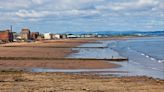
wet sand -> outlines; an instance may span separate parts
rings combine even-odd
[[[28,68],[41,68],[56,69],[101,69],[112,68],[119,67],[119,65],[114,64],[104,61],[88,60],[90,61],[84,60],[78,60],[74,61],[68,60],[0,60],[0,66],[3,67],[13,67]]]
[[[40,42],[26,43],[16,43],[2,44],[0,48],[0,56],[3,57],[36,57],[55,58],[61,58],[65,57],[71,53],[75,53],[78,51],[74,51],[70,48],[36,48],[34,47],[41,46],[46,46],[71,47],[75,47],[85,43],[92,42],[96,41],[94,40],[96,39],[67,39],[65,40],[53,40]],[[61,69],[99,69],[110,68],[119,67],[119,65],[113,64],[108,62],[96,60],[92,61],[82,60],[70,61],[72,60],[0,60],[0,67],[9,67],[14,68],[14,67],[25,68],[47,68],[52,69],[50,68]],[[4,46],[23,46],[21,47],[2,47]],[[34,46],[32,47],[22,47],[24,46]],[[3,68],[1,68],[2,71]]]
[[[57,73],[32,73],[14,72],[0,72],[0,91],[3,92],[163,92],[164,88],[164,80],[160,80],[144,77],[123,77],[119,78],[109,77],[100,76],[86,75],[69,74]]]

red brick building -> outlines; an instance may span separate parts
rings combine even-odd
[[[3,30],[5,31],[0,31],[0,40],[4,42],[12,42],[13,40],[13,33],[9,30]]]
[[[39,32],[31,32],[30,36],[31,34],[31,39],[34,40],[36,40],[39,35]]]

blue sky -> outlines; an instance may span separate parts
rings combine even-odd
[[[43,33],[46,32],[58,33],[67,32],[77,32],[106,31],[129,31],[133,30],[140,31],[154,31],[159,30],[159,31],[164,29],[164,0],[0,0],[0,30],[5,29],[9,27],[10,25],[14,25],[13,26],[14,31],[19,32],[22,28],[26,27],[30,28],[31,31],[38,31]]]

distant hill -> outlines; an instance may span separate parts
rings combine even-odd
[[[147,32],[133,31],[98,31],[94,32],[65,32],[68,34],[100,34],[113,35],[139,35],[150,36],[148,35],[153,36],[164,36],[164,31],[153,31]]]

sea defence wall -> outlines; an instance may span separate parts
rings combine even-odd
[[[0,60],[93,60],[91,61],[96,60],[112,61],[119,62],[128,61],[128,58],[113,58],[109,59],[105,58],[104,59],[94,58],[51,58],[37,57],[0,57]]]

